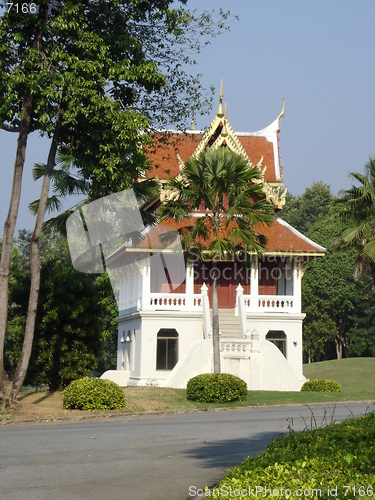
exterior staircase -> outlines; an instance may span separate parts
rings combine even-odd
[[[240,320],[238,316],[235,316],[235,309],[219,309],[219,328],[221,336],[221,339],[236,339],[243,338],[243,334],[241,328]]]

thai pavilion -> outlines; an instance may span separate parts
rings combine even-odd
[[[280,118],[284,115],[285,101],[282,111],[275,121],[264,129],[256,132],[234,132],[223,109],[223,93],[221,88],[218,112],[205,132],[192,130],[186,132],[168,131],[154,135],[154,146],[149,152],[152,167],[145,176],[159,179],[161,186],[160,199],[154,201],[153,207],[164,202],[170,195],[164,186],[167,179],[181,175],[181,168],[190,157],[199,155],[206,147],[217,148],[225,146],[244,157],[256,168],[261,169],[263,193],[274,206],[274,223],[257,230],[267,237],[266,251],[261,260],[254,254],[247,268],[235,262],[221,262],[218,289],[220,328],[221,372],[234,374],[245,380],[250,390],[298,391],[305,380],[302,371],[302,324],[305,316],[301,310],[301,281],[305,267],[311,259],[324,255],[325,249],[307,238],[285,222],[279,215],[284,207],[286,191],[283,182],[283,173],[279,151]],[[117,370],[106,372],[102,377],[111,379],[123,386],[141,386],[150,385],[184,388],[188,380],[195,375],[213,371],[210,262],[190,263],[161,244],[151,228],[148,237],[148,248],[138,256],[137,265],[124,267],[120,280],[119,301]],[[107,267],[115,267],[129,249],[124,244],[107,261]],[[168,223],[164,222],[158,226],[158,234],[168,228]],[[178,229],[176,224],[169,223],[170,229]]]

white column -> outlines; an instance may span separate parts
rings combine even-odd
[[[124,275],[123,282],[123,309],[127,309],[128,308],[129,300],[129,292],[128,288],[129,284],[129,274],[128,270],[126,270]]]
[[[193,310],[194,306],[194,269],[192,264],[187,263],[186,266],[186,273],[185,290],[185,294],[186,298],[185,301],[185,305],[187,310]]]
[[[239,284],[236,289],[236,299],[235,312],[235,316],[238,316],[239,312],[239,298],[243,296],[243,287]]]
[[[302,268],[302,263],[295,259],[293,263],[293,311],[297,313],[301,313],[301,281],[303,273]]]
[[[151,308],[150,307],[150,292],[151,286],[150,259],[148,258],[144,260],[143,270],[142,297],[142,308],[143,310]]]
[[[120,275],[120,280],[119,299],[119,314],[124,308],[124,279],[123,275]]]
[[[251,266],[250,289],[250,311],[254,312],[258,311],[258,299],[259,301],[258,292],[258,259],[255,257],[251,262]]]
[[[137,309],[138,311],[141,307],[142,291],[143,278],[142,273],[143,266],[142,268],[138,268],[138,277],[137,284],[138,282],[137,291]]]

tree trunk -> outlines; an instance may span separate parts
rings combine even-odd
[[[55,164],[56,155],[61,135],[63,118],[65,110],[65,105],[61,103],[51,144],[43,182],[34,231],[31,238],[30,247],[31,280],[28,309],[25,330],[25,334],[19,363],[13,379],[11,399],[14,400],[22,386],[26,375],[32,348],[34,333],[40,283],[40,265],[39,238],[42,228],[48,197],[51,177]]]
[[[0,396],[3,400],[3,407],[6,403],[6,397],[11,399],[12,385],[7,374],[4,369],[4,347],[7,324],[8,312],[9,272],[12,246],[15,228],[18,215],[19,203],[21,194],[22,180],[26,151],[27,141],[30,131],[32,112],[33,114],[33,101],[29,91],[27,91],[25,97],[19,130],[11,196],[8,215],[4,225],[4,229],[1,256],[0,265]],[[40,6],[39,10],[38,17],[42,22],[38,27],[32,44],[34,49],[41,50],[43,28],[43,24],[48,22],[48,14],[49,2]]]
[[[12,245],[18,213],[21,192],[22,180],[26,151],[27,141],[30,130],[32,111],[32,99],[28,96],[25,100],[18,138],[11,196],[8,215],[4,225],[4,229],[1,254],[0,267],[0,397],[3,396],[9,397],[9,391],[6,387],[9,381],[4,369],[4,347],[7,324],[9,280],[9,273]]]
[[[215,262],[213,262],[212,273],[213,271],[212,296],[212,331],[213,347],[214,369],[214,373],[221,373],[220,360],[220,347],[219,324],[219,315],[218,298],[217,285],[218,273],[219,271],[217,267]]]
[[[339,338],[336,337],[335,341],[336,351],[337,359],[342,359],[343,355],[343,341]]]

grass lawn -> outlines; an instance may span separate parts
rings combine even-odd
[[[304,366],[304,374],[308,379],[321,378],[334,380],[340,383],[342,387],[342,393],[281,392],[255,391],[248,392],[247,401],[228,403],[199,403],[186,400],[186,390],[155,387],[129,387],[124,389],[127,403],[125,409],[106,412],[97,412],[91,411],[89,415],[101,417],[106,414],[114,415],[119,414],[136,414],[148,412],[169,413],[173,412],[202,411],[218,408],[296,404],[328,403],[352,401],[375,401],[375,358],[354,358],[309,364]],[[9,414],[0,415],[0,422],[8,422],[17,419],[25,421],[35,421],[74,418],[78,419],[88,415],[88,411],[74,410],[67,410],[62,407],[63,392],[51,393],[46,391],[21,393],[19,397],[20,407]]]
[[[236,407],[291,404],[301,404],[354,401],[375,401],[375,358],[352,358],[321,362],[304,366],[304,375],[310,379],[320,378],[334,380],[340,383],[342,388],[342,393],[281,392],[261,391],[249,391],[247,400],[242,402],[207,404],[186,401],[185,390],[150,387],[151,388],[136,388],[130,387],[125,389],[125,394],[130,408],[137,412],[152,409],[171,411],[202,410],[223,407]]]
[[[343,393],[349,396],[362,397],[365,399],[369,397],[375,398],[375,358],[347,358],[347,359],[327,361],[323,362],[313,363],[309,365],[304,365],[304,374],[307,378],[312,379],[320,378],[321,379],[332,379],[341,384]]]

